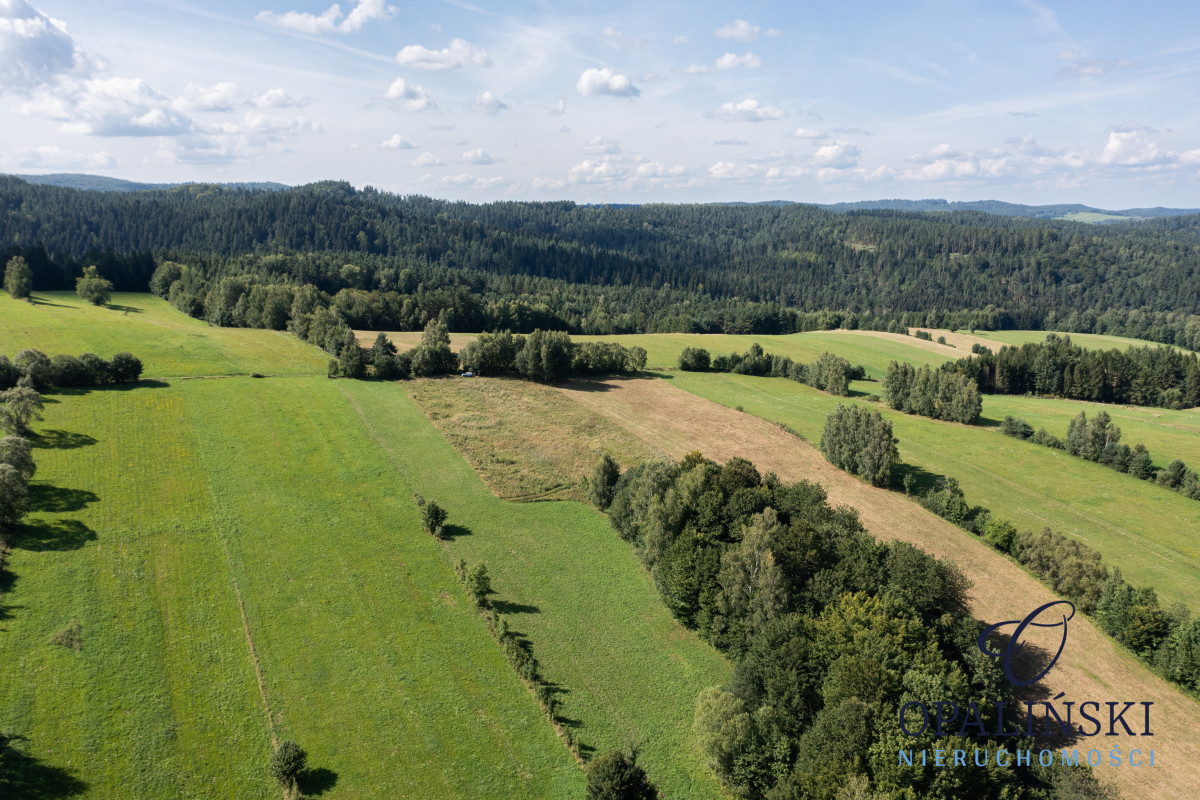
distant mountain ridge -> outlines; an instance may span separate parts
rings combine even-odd
[[[1150,208],[1135,208],[1120,210],[1108,210],[1076,204],[1024,205],[995,200],[971,201],[947,201],[943,199],[906,200],[902,199],[882,199],[819,205],[823,208],[837,212],[860,210],[895,210],[921,212],[930,211],[976,211],[995,215],[1052,219],[1069,219],[1088,222],[1106,222],[1119,221],[1114,219],[1088,219],[1089,214],[1113,218],[1136,219],[1196,214],[1200,213],[1200,209]]]
[[[204,184],[210,182],[157,183],[144,183],[96,175],[77,173],[57,173],[40,175],[13,174],[14,176],[33,184],[47,185],[82,190],[114,192],[135,192],[170,189],[178,186]],[[226,188],[274,191],[290,188],[287,184],[273,182],[230,182],[215,184]]]

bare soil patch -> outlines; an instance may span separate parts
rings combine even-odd
[[[969,595],[974,616],[988,623],[1022,619],[1037,606],[1057,599],[1050,590],[1011,561],[977,539],[898,494],[871,487],[828,464],[817,450],[767,421],[674,388],[667,379],[645,378],[571,382],[558,391],[614,422],[677,459],[696,449],[719,462],[738,455],[750,459],[763,471],[775,471],[782,479],[812,479],[827,488],[830,504],[854,506],[866,527],[878,538],[906,541],[956,563],[973,584]],[[1117,785],[1127,797],[1194,799],[1200,762],[1200,704],[1156,676],[1104,635],[1088,620],[1079,615],[1070,624],[1069,638],[1060,660],[1042,683],[1051,698],[1062,691],[1062,702],[1154,702],[1151,720],[1154,738],[1130,736],[1082,738],[1074,745],[1084,757],[1089,749],[1098,749],[1106,758],[1110,748],[1155,750],[1155,767],[1099,767],[1098,774]]]

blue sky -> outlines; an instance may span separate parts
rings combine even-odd
[[[256,2],[0,0],[0,170],[11,172],[83,171],[153,182],[271,180],[292,184],[335,177],[392,191],[473,200],[568,198],[584,202],[665,202],[784,199],[823,202],[891,197],[993,198],[1025,203],[1074,202],[1113,208],[1151,205],[1200,207],[1200,13],[1194,3],[1041,2],[1036,0],[718,4],[623,2],[561,4],[443,0],[416,4],[382,0]]]

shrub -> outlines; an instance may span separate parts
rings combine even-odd
[[[114,355],[110,362],[110,374],[114,383],[133,383],[139,381],[143,368],[142,362],[138,358],[127,352],[122,352]]]
[[[271,755],[268,767],[269,775],[276,780],[289,792],[295,789],[297,779],[306,766],[307,754],[296,742],[289,740],[282,741]]]
[[[1001,424],[1001,430],[1005,435],[1024,440],[1030,439],[1034,434],[1034,428],[1022,419],[1007,414]]]
[[[444,530],[444,524],[448,517],[447,511],[434,502],[427,502],[419,495],[414,495],[420,512],[423,527],[425,532],[437,538],[441,538]]]
[[[678,368],[685,371],[705,371],[709,369],[711,361],[711,357],[707,349],[687,347],[680,354],[678,360]]]
[[[892,471],[899,459],[896,445],[898,440],[893,437],[891,423],[885,420],[879,412],[856,406],[847,407],[839,405],[836,411],[826,418],[820,446],[821,451],[834,466],[852,473],[877,486],[886,486],[890,484]]]
[[[655,800],[657,793],[645,772],[637,763],[637,754],[635,750],[629,753],[615,750],[598,757],[591,761],[587,769],[587,787],[585,796],[587,800]]]
[[[590,478],[584,478],[586,494],[595,507],[600,510],[606,510],[611,503],[615,486],[620,476],[620,469],[618,463],[606,452],[595,467]]]

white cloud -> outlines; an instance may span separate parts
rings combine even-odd
[[[636,176],[640,178],[661,178],[678,177],[684,173],[684,167],[679,165],[671,166],[655,161],[640,164],[636,171]]]
[[[76,70],[86,70],[87,57],[77,49],[63,22],[48,17],[22,0],[0,0],[0,93],[11,91],[23,94]]]
[[[416,157],[412,163],[413,166],[430,167],[446,166],[437,156],[430,152],[425,152]]]
[[[639,95],[640,91],[633,84],[627,75],[616,73],[606,66],[605,68],[590,68],[584,71],[578,80],[576,88],[579,93],[586,96],[604,94],[619,96],[634,97]]]
[[[1100,162],[1107,165],[1142,167],[1163,164],[1169,160],[1169,155],[1163,152],[1158,143],[1148,138],[1142,130],[1134,129],[1132,130],[1117,130],[1110,132],[1107,142],[1099,157]]]
[[[502,176],[495,176],[497,177],[485,178],[478,178],[473,182],[473,187],[477,189],[494,189],[504,184],[507,180]]]
[[[714,32],[715,37],[740,41],[752,41],[757,40],[761,31],[760,26],[752,24],[744,20],[738,19],[721,27]]]
[[[757,164],[749,163],[740,164],[733,162],[724,161],[713,164],[709,169],[710,176],[723,180],[756,177],[763,173],[763,167]]]
[[[566,179],[557,178],[557,179],[540,177],[532,180],[532,185],[535,190],[554,189],[561,189],[565,187],[567,183]]]
[[[782,119],[787,113],[778,107],[761,105],[756,99],[747,99],[736,103],[729,102],[722,105],[712,116],[728,121],[742,121],[757,122]]]
[[[383,95],[386,99],[400,101],[398,104],[402,111],[417,112],[437,108],[437,101],[420,86],[407,83],[404,78],[397,78],[389,87]]]
[[[749,143],[745,139],[737,138],[728,138],[726,139],[717,140],[713,142],[714,145],[723,146],[745,146]]]
[[[712,66],[702,65],[691,65],[685,71],[690,74],[703,74],[745,67],[750,68],[757,68],[762,66],[761,59],[755,54],[750,52],[740,55],[731,52],[727,52],[715,60]]]
[[[792,137],[809,140],[816,140],[828,138],[824,132],[815,129],[800,127],[795,130],[792,135]]]
[[[0,156],[0,164],[5,169],[69,170],[80,169],[102,169],[114,167],[117,163],[113,156],[104,150],[94,153],[81,153],[62,149],[56,146],[41,146],[37,147],[6,149]]]
[[[463,174],[444,176],[438,180],[438,184],[445,186],[463,186],[472,183],[475,179],[473,175]]]
[[[238,122],[225,122],[213,127],[212,130],[223,134],[252,136],[264,141],[278,141],[286,137],[320,130],[319,126],[304,117],[274,116],[258,112],[248,112]]]
[[[545,103],[543,106],[548,113],[556,116],[560,116],[566,113],[566,108],[565,99],[560,97],[557,101]]]
[[[605,183],[624,177],[627,173],[625,166],[618,160],[610,156],[597,160],[587,159],[571,169],[568,174],[568,180],[572,183]]]
[[[341,33],[350,33],[360,31],[368,21],[390,19],[397,11],[396,7],[387,5],[385,0],[359,0],[348,15],[343,15],[340,5],[336,3],[320,15],[302,12],[290,11],[280,14],[268,11],[262,11],[255,16],[256,20],[294,31],[313,35],[336,32]]]
[[[227,112],[233,109],[236,103],[238,86],[234,82],[221,82],[209,87],[189,82],[181,95],[172,102],[172,107],[186,113],[203,112]]]
[[[462,162],[475,165],[489,165],[494,163],[492,157],[483,149],[479,148],[462,153]]]
[[[690,38],[685,35],[680,35],[675,37],[672,41],[673,44],[678,45],[686,44],[690,43]]]
[[[492,115],[498,114],[502,111],[509,109],[508,105],[502,101],[490,91],[485,91],[475,97],[464,106],[468,109]]]
[[[909,160],[922,165],[919,169],[902,170],[900,177],[909,180],[931,181],[954,180],[979,180],[1002,177],[1017,168],[1010,154],[1004,150],[992,149],[976,152],[960,152],[944,142],[932,148],[924,154],[912,156]]]
[[[300,107],[308,104],[308,99],[295,99],[285,90],[281,88],[274,88],[261,93],[253,98],[252,103],[260,108],[283,108]]]
[[[382,149],[413,149],[418,148],[419,144],[404,138],[398,133],[394,133],[390,138],[380,143],[379,147]]]
[[[486,51],[461,39],[457,38],[452,40],[448,47],[440,50],[432,50],[420,45],[409,45],[400,50],[396,57],[396,62],[407,67],[425,70],[446,70],[467,66],[486,67],[492,63]]]
[[[578,152],[588,155],[615,154],[622,152],[618,141],[612,140],[602,136],[593,136],[578,148]]]
[[[838,140],[833,143],[819,147],[811,159],[814,166],[838,169],[844,169],[857,166],[857,161],[860,151],[856,144]]]
[[[174,108],[168,98],[156,91],[140,79],[111,78],[87,80],[81,83],[67,82],[54,93],[43,91],[21,107],[23,113],[44,116],[60,122],[62,131],[103,136],[148,136],[180,134],[193,129],[194,125],[189,118]]]

